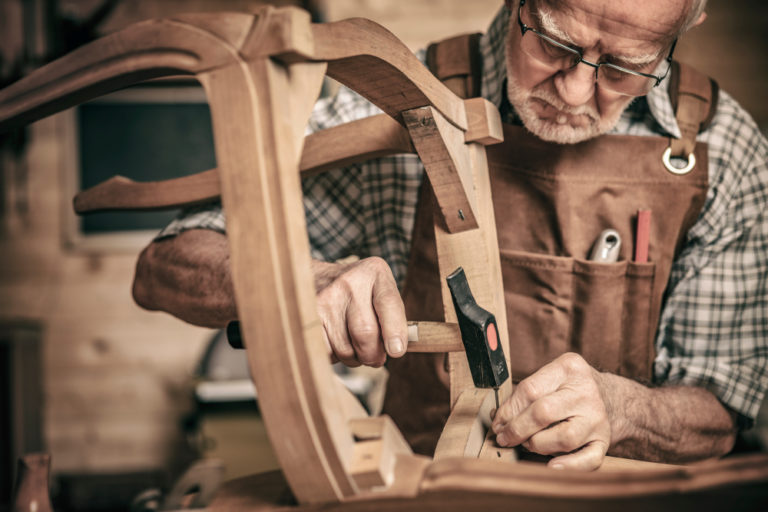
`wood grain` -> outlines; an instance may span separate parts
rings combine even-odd
[[[471,98],[464,101],[467,118],[468,126],[465,136],[465,142],[476,142],[485,146],[500,143],[504,140],[502,125],[499,111],[492,103],[483,98]]]
[[[477,457],[481,451],[485,438],[485,431],[481,414],[485,402],[492,394],[490,390],[472,388],[463,391],[454,405],[436,447],[434,457],[436,461],[447,458],[456,457]]]
[[[347,470],[354,446],[333,381],[334,376],[328,363],[317,316],[314,288],[305,284],[311,282],[309,250],[299,181],[297,139],[291,100],[284,92],[295,88],[283,66],[268,58],[250,63],[218,69],[201,76],[211,107],[217,156],[222,184],[222,201],[228,213],[228,236],[233,279],[243,337],[251,370],[257,389],[274,391],[260,394],[260,404],[269,436],[276,454],[297,497],[303,502],[335,501],[356,493],[356,487]],[[295,64],[302,66],[314,66],[319,75],[325,72],[323,64]]]
[[[408,344],[407,351],[412,353],[457,352],[463,352],[464,348],[458,324],[450,323],[452,324],[437,322],[408,322]]]
[[[356,440],[350,472],[361,491],[390,486],[395,480],[396,454],[412,454],[410,447],[389,416],[383,415],[378,417],[356,419],[350,420],[350,428]]]
[[[474,212],[476,208],[474,199],[471,167],[467,150],[464,146],[463,133],[451,125],[432,107],[424,107],[406,111],[402,115],[434,192],[443,222],[450,234],[474,229],[478,227]]]
[[[390,32],[372,21],[359,18],[355,18],[327,24],[317,24],[312,26],[315,45],[314,59],[329,62],[328,75],[364,96],[392,117],[399,120],[401,112],[415,108],[431,105],[451,123],[463,130],[467,129],[466,115],[463,102],[434,77],[409,49]]]

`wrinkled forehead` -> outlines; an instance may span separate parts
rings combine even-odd
[[[665,43],[674,37],[684,22],[691,5],[691,0],[530,0],[534,9],[538,6],[551,12],[556,19],[564,22],[571,21],[583,27],[587,27],[605,34],[638,41]]]

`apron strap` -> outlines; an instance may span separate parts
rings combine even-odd
[[[693,153],[696,142],[696,136],[708,126],[716,112],[719,88],[715,81],[685,64],[673,61],[670,79],[669,94],[681,135],[680,139],[670,138],[670,144],[663,156],[664,163],[668,170],[676,174],[685,174],[691,170],[695,164]],[[670,158],[678,158],[687,160],[687,164],[683,167],[678,167],[670,163]]]
[[[480,32],[452,37],[429,45],[427,49],[427,68],[455,94],[464,99],[478,97],[481,91],[481,77],[482,63],[479,48]]]

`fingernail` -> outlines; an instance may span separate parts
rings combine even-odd
[[[565,466],[562,464],[556,463],[558,464],[552,464],[550,467],[553,469],[557,470],[561,470],[565,469]]]
[[[502,433],[498,434],[496,440],[499,445],[504,445],[508,444],[509,441],[506,434]]]
[[[399,337],[394,337],[389,340],[389,346],[390,354],[395,355],[393,354],[398,354],[402,353],[404,349],[403,347],[403,343]]]

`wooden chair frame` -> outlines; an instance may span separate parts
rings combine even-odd
[[[450,351],[452,413],[437,447],[435,460],[413,455],[394,424],[386,417],[370,418],[331,371],[318,319],[300,185],[300,173],[316,172],[370,157],[415,151],[422,160],[440,209],[434,218],[441,278],[462,265],[478,303],[495,313],[505,354],[510,354],[495,225],[484,145],[502,140],[497,110],[483,99],[461,100],[448,90],[393,35],[373,22],[357,18],[329,24],[312,24],[307,13],[295,8],[265,9],[256,14],[189,15],[143,22],[94,42],[46,66],[0,92],[0,130],[25,123],[127,85],[168,75],[194,75],[206,91],[212,114],[218,169],[168,182],[141,185],[118,177],[78,197],[75,204],[80,212],[109,208],[156,208],[207,201],[220,195],[227,212],[232,273],[243,338],[269,436],[287,481],[302,509],[325,503],[326,509],[419,508],[432,505],[451,510],[465,509],[470,504],[497,507],[541,505],[543,499],[555,510],[582,506],[637,503],[638,497],[673,506],[696,495],[709,495],[713,487],[750,493],[768,479],[765,459],[741,459],[688,467],[657,467],[637,472],[571,473],[523,463],[509,464],[510,452],[495,448],[485,437],[478,418],[488,392],[474,389],[456,327],[452,303],[444,284],[445,323],[415,323],[411,351]],[[305,125],[326,74],[365,96],[387,114],[303,137]],[[275,508],[266,483],[232,485],[214,508]],[[354,143],[338,144],[354,135]]]

